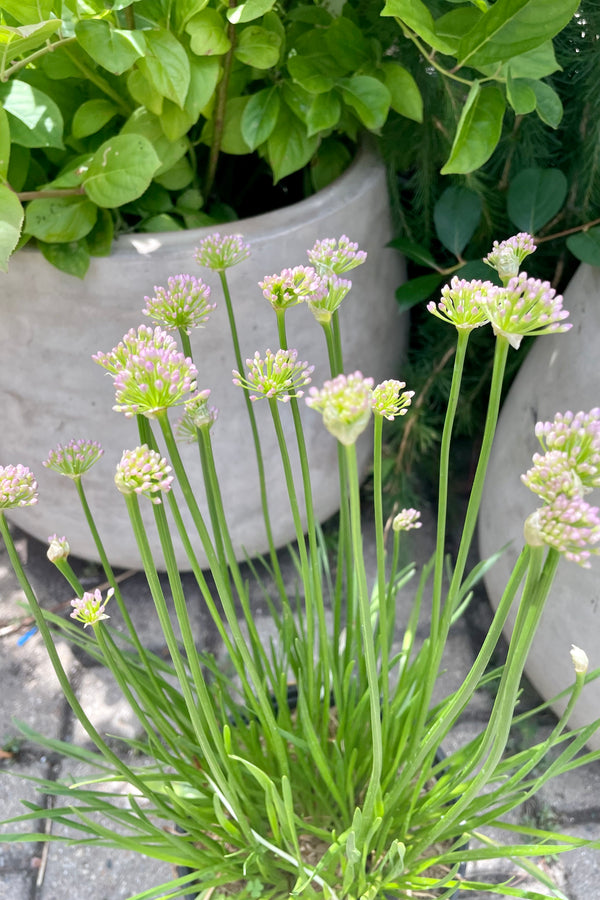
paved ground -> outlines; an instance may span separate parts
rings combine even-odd
[[[27,624],[18,625],[26,614],[18,587],[9,569],[5,553],[0,549],[0,747],[4,747],[5,758],[0,761],[0,819],[19,814],[21,798],[38,799],[34,783],[11,777],[15,774],[59,778],[63,774],[60,760],[42,753],[27,741],[12,755],[15,730],[11,720],[18,717],[44,733],[83,744],[85,740],[62,699],[39,636],[35,633],[23,642],[28,632]],[[0,844],[0,900],[120,900],[173,876],[169,866],[123,852],[52,845]],[[600,762],[552,782],[526,811],[530,819],[554,824],[557,829],[600,841]],[[125,706],[101,670],[78,659],[68,647],[61,646],[62,657],[80,697],[97,728],[130,736],[133,726]],[[461,683],[491,616],[485,598],[480,592],[465,619],[455,628],[448,647],[444,691]],[[600,900],[600,852],[581,849],[555,859],[548,867],[568,900]],[[19,533],[19,549],[27,563],[30,577],[42,592],[48,608],[69,601],[69,591],[45,558],[45,547]],[[160,644],[141,575],[134,575],[125,582],[125,593],[147,644],[157,649]],[[452,733],[449,744],[456,745],[478,733],[489,712],[489,698],[480,697],[469,717]],[[196,590],[190,579],[188,597],[200,633],[209,646],[215,636]],[[425,528],[411,535],[413,555],[421,563],[430,555],[432,544],[431,530]],[[504,882],[512,873],[493,864],[468,870],[468,877]],[[98,585],[98,572],[92,566],[87,577],[90,588]],[[460,897],[491,900],[492,894],[464,893]],[[268,619],[258,613],[258,626],[268,631]],[[548,722],[538,722],[539,729],[548,728]],[[408,595],[400,602],[408,610]]]

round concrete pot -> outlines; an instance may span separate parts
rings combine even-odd
[[[158,234],[136,234],[118,237],[110,257],[93,259],[84,282],[53,269],[36,250],[23,249],[12,259],[8,275],[0,275],[2,314],[0,345],[3,399],[0,460],[3,465],[20,462],[33,468],[39,482],[40,500],[36,508],[11,512],[12,521],[42,541],[55,532],[68,538],[74,555],[97,559],[72,483],[41,466],[50,448],[76,437],[101,441],[106,455],[85,477],[84,487],[112,563],[117,566],[137,566],[139,558],[122,499],[113,484],[114,469],[124,449],[138,445],[136,423],[111,410],[114,400],[112,381],[90,358],[93,353],[112,349],[128,329],[150,321],[141,315],[145,297],[174,274],[193,272],[211,284],[218,306],[207,327],[192,334],[192,347],[199,370],[198,389],[210,388],[220,415],[212,431],[215,455],[234,545],[239,556],[258,554],[266,549],[254,451],[241,389],[232,386],[233,350],[217,275],[197,267],[192,255],[201,239],[216,228]],[[251,258],[228,272],[244,358],[278,347],[275,315],[256,284],[264,275],[279,272],[284,267],[307,263],[306,250],[318,239],[346,234],[368,252],[368,261],[351,273],[353,288],[341,307],[341,324],[346,372],[358,369],[378,380],[396,375],[406,340],[407,318],[400,316],[393,292],[404,277],[403,259],[386,245],[392,235],[384,165],[370,148],[363,147],[348,170],[328,188],[290,207],[219,227],[220,232],[241,233],[251,246]],[[319,415],[305,407],[303,412],[317,516],[322,521],[337,510],[336,443],[323,428]],[[292,520],[267,403],[254,404],[261,428],[273,529],[279,546],[294,538]],[[315,365],[314,385],[328,378],[327,354],[321,328],[304,304],[289,311],[287,321],[290,345],[297,348],[301,358]],[[203,493],[196,447],[181,446],[202,503]],[[359,446],[360,463],[365,467],[371,450],[368,437]],[[188,567],[182,548],[176,548],[181,568]]]
[[[566,334],[539,337],[522,366],[503,406],[489,468],[479,524],[479,543],[482,556],[489,556],[510,540],[511,545],[486,576],[486,585],[492,604],[497,606],[513,565],[523,544],[523,522],[538,505],[535,495],[520,482],[520,475],[530,469],[532,454],[541,450],[534,431],[535,422],[553,419],[556,412],[589,410],[600,405],[600,365],[598,361],[598,337],[600,333],[600,270],[584,264],[578,270],[565,292],[564,305],[569,312],[573,328]],[[569,652],[572,644],[582,647],[589,655],[591,669],[600,666],[600,559],[592,558],[590,570],[562,559],[526,667],[526,673],[541,696],[548,700],[573,683],[574,671]],[[600,680],[585,687],[570,722],[571,727],[577,727],[600,718]],[[597,732],[589,744],[600,750],[600,736]],[[556,712],[564,710],[565,700],[556,703]],[[591,495],[591,502],[598,505],[598,491]],[[512,630],[514,616],[507,631]]]

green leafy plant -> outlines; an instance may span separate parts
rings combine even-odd
[[[91,256],[108,254],[114,233],[126,230],[162,231],[208,224],[259,211],[244,195],[254,184],[252,199],[265,194],[265,178],[285,187],[278,200],[290,197],[289,176],[308,166],[309,191],[325,186],[348,165],[357,136],[365,129],[378,133],[390,116],[418,123],[436,114],[423,103],[420,79],[437,70],[455,101],[454,141],[441,172],[471,172],[484,164],[495,148],[507,107],[521,114],[534,111],[553,127],[561,116],[553,90],[543,79],[556,68],[552,39],[568,23],[578,5],[574,0],[498,0],[493,4],[388,0],[385,5],[361,0],[305,2],[298,0],[247,0],[239,3],[222,0],[124,0],[107,9],[100,0],[26,3],[7,0],[0,14],[0,267],[5,268],[14,248],[33,239],[50,262],[75,275],[84,276]],[[413,148],[420,146],[420,135],[407,130]],[[251,164],[241,170],[239,158],[251,155]]]
[[[138,900],[189,895],[331,898],[449,898],[458,889],[504,894],[506,887],[462,877],[463,863],[506,858],[565,900],[535,859],[594,844],[539,826],[505,821],[508,814],[528,801],[549,778],[600,757],[583,749],[600,722],[566,732],[571,711],[591,674],[584,651],[573,647],[574,683],[565,689],[566,709],[547,736],[532,746],[510,750],[511,732],[524,729],[537,710],[515,711],[526,659],[559,563],[589,565],[600,539],[600,511],[585,499],[600,485],[600,411],[561,414],[536,428],[542,450],[523,479],[535,495],[520,556],[475,661],[460,688],[434,701],[449,631],[469,603],[473,586],[494,560],[466,569],[497,418],[505,363],[526,336],[566,331],[568,313],[551,287],[520,272],[522,261],[536,248],[528,234],[497,245],[485,260],[500,282],[453,279],[429,311],[457,333],[454,367],[440,451],[436,546],[432,560],[421,570],[407,627],[396,636],[396,595],[416,570],[399,564],[402,534],[419,526],[420,512],[405,508],[390,522],[388,547],[382,505],[382,423],[409,415],[414,393],[395,379],[375,385],[360,372],[345,375],[339,317],[351,285],[345,275],[366,258],[346,237],[316,241],[305,264],[265,278],[260,286],[276,317],[280,348],[242,361],[226,271],[250,253],[240,236],[212,236],[201,242],[196,261],[219,272],[233,337],[234,382],[246,396],[248,449],[256,454],[267,534],[271,534],[255,402],[267,404],[283,462],[283,485],[295,523],[297,582],[286,591],[272,539],[268,559],[252,564],[259,582],[275,584],[273,595],[263,590],[276,635],[267,644],[257,629],[248,590],[234,553],[220,491],[219,461],[212,454],[211,429],[216,417],[193,360],[192,329],[210,318],[206,285],[191,276],[174,276],[147,301],[145,311],[158,326],[131,329],[116,347],[93,357],[114,380],[116,410],[137,421],[139,446],[124,452],[114,478],[130,521],[170,658],[151,653],[140,640],[99,535],[85,492],[86,473],[103,456],[99,444],[82,439],[50,451],[45,466],[74,480],[110,589],[85,592],[70,563],[67,537],[51,536],[47,555],[76,593],[70,620],[42,608],[17,552],[3,510],[37,503],[34,473],[22,465],[0,466],[0,531],[64,693],[95,749],[49,740],[21,724],[23,734],[85,767],[78,781],[35,780],[56,801],[48,808],[32,804],[13,824],[48,818],[62,825],[61,833],[4,832],[3,842],[61,840],[128,848],[187,869],[166,884],[137,895]],[[470,332],[488,325],[494,330],[494,359],[485,431],[456,559],[451,564],[445,553],[452,436]],[[309,388],[305,402],[338,442],[339,528],[333,552],[328,554],[314,518],[311,474],[299,405],[313,370],[288,343],[288,321],[303,301],[311,308],[329,351],[331,380]],[[81,706],[55,646],[57,635],[83,649],[111,672],[139,725],[140,737],[107,742]],[[197,648],[171,540],[178,533],[194,576],[221,639],[220,661]],[[377,566],[371,583],[364,556],[356,440],[373,426],[373,502]],[[488,725],[465,746],[440,759],[438,751],[478,690],[496,688]],[[203,520],[175,436],[197,441],[210,522]],[[504,666],[489,668],[512,605],[518,616]],[[162,551],[160,562],[153,558],[140,504],[150,501]],[[547,894],[514,885],[510,896],[539,900]],[[165,566],[173,608],[169,609],[156,562]],[[200,546],[210,563],[210,583],[197,560]],[[488,837],[489,826],[508,836],[505,844]],[[174,430],[170,415],[179,408],[184,417]],[[185,505],[194,525],[187,529],[180,514]]]

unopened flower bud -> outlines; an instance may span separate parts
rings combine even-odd
[[[58,538],[59,537],[55,534],[48,537],[49,546],[47,552],[47,558],[54,563],[68,558],[70,551],[70,547],[65,536]]]
[[[589,661],[586,653],[580,648],[572,644],[570,652],[571,657],[575,670],[576,674],[584,674],[587,672],[589,665]]]

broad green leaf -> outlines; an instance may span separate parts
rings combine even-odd
[[[385,6],[381,12],[381,16],[393,16],[399,19],[410,29],[423,39],[435,49],[443,53],[453,55],[456,49],[454,40],[449,41],[437,34],[434,20],[427,6],[420,0],[386,0]]]
[[[435,26],[436,34],[452,43],[456,51],[458,48],[459,40],[474,27],[480,20],[483,12],[473,6],[469,7],[462,7],[453,10],[443,15],[435,21]]]
[[[231,98],[226,105],[221,146],[222,151],[234,155],[244,155],[250,152],[250,148],[244,139],[242,131],[242,122],[245,109],[250,99],[249,96]],[[214,129],[214,121],[208,120],[202,132],[201,140],[208,145],[212,144]]]
[[[370,130],[375,130],[383,126],[387,118],[391,100],[391,94],[387,87],[376,78],[364,75],[357,75],[339,80],[338,84],[342,91],[343,99],[356,113],[363,124]]]
[[[7,179],[13,190],[18,192],[24,189],[27,179],[31,162],[31,152],[29,149],[13,143],[11,147]]]
[[[271,10],[275,6],[276,0],[246,0],[233,8],[228,10],[227,17],[231,23],[236,24],[252,21],[260,17]]]
[[[184,107],[196,121],[213,97],[220,75],[220,64],[218,58],[208,57],[191,57],[190,62],[190,84]]]
[[[11,61],[21,56],[36,50],[43,45],[54,34],[59,30],[61,23],[59,19],[55,19],[43,22],[32,25],[24,25],[14,28],[4,25],[0,25],[0,61],[2,61],[1,69],[6,67],[4,60]]]
[[[50,16],[52,12],[54,4],[54,0],[3,0],[2,5],[2,11],[9,14],[17,21],[23,24],[47,20]]]
[[[2,106],[0,106],[0,183],[6,181],[8,174],[8,170],[10,159],[10,148],[11,144],[10,127],[8,117]]]
[[[182,139],[196,122],[196,118],[185,109],[180,109],[177,105],[166,99],[163,104],[163,110],[159,118],[162,130],[164,134],[171,143]]]
[[[0,102],[9,116],[12,143],[28,147],[50,147],[63,149],[63,118],[57,105],[49,96],[26,82],[16,80],[0,86]]]
[[[366,65],[372,62],[373,56],[371,43],[363,34],[360,28],[348,19],[342,16],[335,19],[325,32],[325,40],[328,51],[342,69],[344,74],[351,72],[356,72]]]
[[[15,193],[6,184],[0,184],[0,270],[6,272],[8,260],[19,240],[24,216],[23,208]]]
[[[461,115],[449,159],[441,170],[441,174],[465,174],[473,171],[483,165],[492,154],[500,138],[505,107],[505,100],[500,90],[495,85],[487,85],[482,88],[476,81],[470,91]]]
[[[196,188],[191,188],[178,196],[175,206],[177,210],[182,212],[191,213],[198,211],[204,204],[204,198],[202,192]]]
[[[595,267],[600,267],[600,227],[596,226],[586,231],[571,235],[566,240],[567,247],[576,258]]]
[[[442,193],[435,205],[433,215],[437,235],[442,244],[458,258],[473,235],[481,219],[482,203],[480,196],[470,189],[460,186],[450,186]]]
[[[212,9],[207,9],[193,16],[186,24],[185,30],[190,36],[190,44],[192,52],[199,56],[207,55],[214,56],[225,54],[231,48],[231,43],[227,35],[227,24],[217,11]]]
[[[140,71],[136,69],[127,76],[127,87],[133,99],[139,104],[158,117],[162,112],[164,98],[156,90]]]
[[[332,58],[319,52],[309,55],[297,55],[288,57],[287,64],[287,69],[293,80],[309,93],[325,93],[332,90],[340,73],[338,66]]]
[[[236,58],[245,64],[262,70],[274,67],[279,60],[281,45],[280,37],[274,32],[258,26],[249,26],[241,32],[233,54]]]
[[[469,281],[474,280],[490,281],[500,286],[501,282],[496,271],[492,269],[480,258],[468,261],[454,272],[455,277]]]
[[[535,95],[536,101],[536,110],[539,117],[543,122],[553,128],[557,128],[562,119],[563,113],[563,106],[559,95],[547,84],[541,81],[530,81],[530,86]]]
[[[160,176],[173,167],[176,162],[189,150],[189,141],[185,136],[171,142],[166,136],[161,125],[160,119],[156,116],[141,107],[131,115],[121,130],[121,135],[142,135],[151,145],[161,164],[154,173],[154,177]]]
[[[140,232],[152,232],[152,233],[184,230],[182,223],[172,216],[166,213],[162,213],[145,220],[139,227]]]
[[[136,199],[148,188],[154,174],[159,170],[161,162],[151,143],[140,134],[120,134],[102,144],[95,153],[84,180],[85,190],[91,200],[99,206],[109,208],[115,208]]]
[[[535,92],[526,79],[513,79],[509,74],[506,85],[507,94],[507,98],[511,107],[517,115],[525,115],[533,111],[536,107],[537,102]]]
[[[93,155],[92,153],[85,153],[69,159],[66,165],[56,177],[49,182],[40,186],[40,190],[46,190],[67,189],[79,187],[82,182]]]
[[[172,33],[164,29],[156,29],[145,33],[146,51],[142,59],[137,63],[140,70],[162,96],[183,107],[190,83],[190,64],[188,56],[183,46]]]
[[[276,124],[280,108],[280,100],[279,89],[275,86],[264,89],[251,96],[243,112],[241,123],[242,136],[249,148],[253,150],[269,138]]]
[[[43,241],[50,243],[76,241],[88,234],[95,223],[97,215],[96,205],[84,196],[65,196],[67,197],[34,199],[28,203],[25,214],[24,231],[29,234]]]
[[[395,238],[386,245],[396,249],[413,261],[426,266],[434,268],[438,265],[430,253],[427,249],[405,238]]]
[[[111,27],[105,19],[87,19],[76,23],[75,32],[78,42],[81,46],[96,63],[114,74],[119,75],[131,68],[135,61],[144,56],[145,52],[145,36],[152,32],[121,30]]]
[[[566,177],[559,169],[543,169],[536,166],[522,170],[511,182],[507,194],[507,211],[511,220],[521,231],[525,231],[533,235],[559,212],[567,196],[568,184]]]
[[[334,92],[323,94],[318,94],[314,96],[308,113],[307,120],[308,135],[310,136],[324,132],[336,126],[340,118],[342,106],[338,95]]]
[[[284,80],[281,89],[283,99],[295,115],[303,122],[307,125],[308,119],[308,115],[314,98],[314,94],[312,94],[290,80]]]
[[[445,280],[444,276],[437,274],[429,274],[410,279],[396,289],[395,296],[400,306],[406,309],[411,307],[431,297]]]
[[[87,248],[86,239],[64,243],[54,243],[38,242],[38,248],[46,260],[53,266],[66,273],[83,279],[89,267],[90,259],[90,254]]]
[[[311,182],[315,191],[319,191],[326,187],[344,172],[352,161],[352,155],[344,143],[332,138],[323,141],[316,154],[311,160],[310,171]]]
[[[98,257],[102,257],[110,255],[114,236],[114,224],[112,216],[108,210],[97,207],[98,216],[93,228],[85,238],[85,244],[90,255]]]
[[[192,168],[188,159],[184,155],[167,170],[163,174],[154,176],[154,181],[169,190],[177,191],[182,189],[192,182],[194,175]]]
[[[382,68],[386,85],[391,95],[390,107],[400,114],[417,122],[423,122],[423,104],[421,95],[415,80],[409,71],[395,61],[383,62]]]
[[[177,3],[173,5],[173,11],[175,16],[176,26],[176,31],[180,32],[185,29],[187,22],[195,15],[203,11],[208,4],[209,0],[177,0]]]
[[[509,73],[514,78],[530,78],[539,79],[550,75],[561,68],[557,63],[552,40],[548,40],[539,46],[523,54],[513,57],[499,68],[497,64],[492,64],[488,66],[478,66],[479,70],[484,74],[492,77],[505,78]]]
[[[267,156],[273,172],[275,182],[307,165],[317,149],[319,137],[308,137],[304,124],[294,115],[286,104],[282,104],[276,127],[267,142]]]
[[[581,0],[496,0],[469,33],[464,36],[458,50],[459,65],[479,66],[497,62],[502,62],[540,46],[560,32],[570,21],[577,9]]]
[[[117,107],[109,100],[103,98],[99,98],[84,102],[76,111],[72,121],[72,133],[75,138],[83,138],[95,133],[99,130],[118,113]]]

